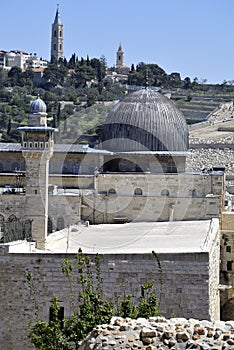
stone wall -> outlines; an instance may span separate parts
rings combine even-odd
[[[122,293],[129,290],[136,295],[140,285],[149,280],[155,280],[159,301],[160,312],[167,317],[179,317],[207,319],[213,319],[218,310],[212,310],[212,315],[209,303],[217,304],[210,295],[210,275],[218,272],[213,270],[209,271],[210,263],[209,253],[164,254],[159,254],[159,258],[162,268],[162,276],[159,268],[156,260],[152,254],[139,254],[101,255],[101,268],[104,280],[104,289],[107,296],[114,295],[114,293]],[[75,255],[57,254],[8,254],[1,246],[0,265],[0,272],[1,314],[4,316],[0,318],[0,345],[4,346],[4,350],[11,350],[15,348],[19,350],[29,350],[33,348],[27,338],[28,324],[34,320],[34,311],[33,302],[26,279],[27,272],[33,272],[36,294],[34,299],[39,306],[39,316],[48,320],[50,300],[56,293],[65,311],[65,316],[69,316],[71,307],[70,289],[66,279],[61,272],[61,263],[64,258],[75,260]],[[160,282],[162,277],[162,285]]]
[[[116,222],[122,218],[123,221],[168,221],[209,219],[220,215],[222,203],[223,183],[223,175],[215,172],[211,174],[113,174],[100,174],[96,180],[96,191],[83,195],[82,219],[95,223],[111,223]]]
[[[221,314],[224,319],[234,319],[234,306],[233,308],[234,302],[233,294],[234,282],[234,263],[233,259],[234,245],[234,212],[223,212],[221,218],[221,253],[220,276],[220,282],[224,287],[221,293]]]

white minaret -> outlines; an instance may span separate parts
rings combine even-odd
[[[47,116],[45,103],[39,98],[31,103],[29,119],[29,125],[18,129],[22,132],[22,152],[26,165],[26,200],[25,219],[29,219],[32,220],[32,238],[36,243],[36,247],[44,250],[47,236],[48,218],[48,189],[49,167],[49,161],[53,154],[54,146],[53,136],[55,129],[47,126]]]
[[[61,57],[62,59],[64,58],[63,47],[63,26],[61,22],[59,10],[59,5],[57,5],[57,9],[54,22],[52,25],[51,40],[51,61],[55,61],[54,60],[57,62]]]

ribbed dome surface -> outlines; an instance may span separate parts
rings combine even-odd
[[[118,103],[114,107],[109,114],[103,127],[103,148],[109,150],[118,152],[141,151],[145,150],[154,151],[188,151],[188,126],[182,113],[169,98],[156,91],[148,89],[143,89],[126,96]]]
[[[36,100],[31,103],[30,108],[30,113],[33,114],[39,114],[44,113],[42,114],[46,113],[46,109],[47,109],[46,105],[42,99],[38,98]]]

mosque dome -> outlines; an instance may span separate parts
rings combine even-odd
[[[46,105],[43,100],[38,97],[38,98],[31,103],[30,108],[30,114],[46,114],[46,109],[47,109]]]
[[[136,92],[129,94],[116,104],[109,114],[103,127],[102,140],[104,149],[116,152],[147,151],[179,151],[183,152],[188,150],[188,127],[185,119],[182,113],[170,99],[164,95],[154,90],[148,89],[143,89]]]

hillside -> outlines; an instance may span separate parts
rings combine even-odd
[[[185,91],[178,92],[180,93],[175,92],[171,94],[171,98],[183,113],[186,119],[188,124],[193,124],[207,119],[209,115],[223,103],[229,102],[234,99],[234,93],[221,93],[211,94],[209,91],[204,93],[200,92],[193,92],[191,91],[188,93]]]

